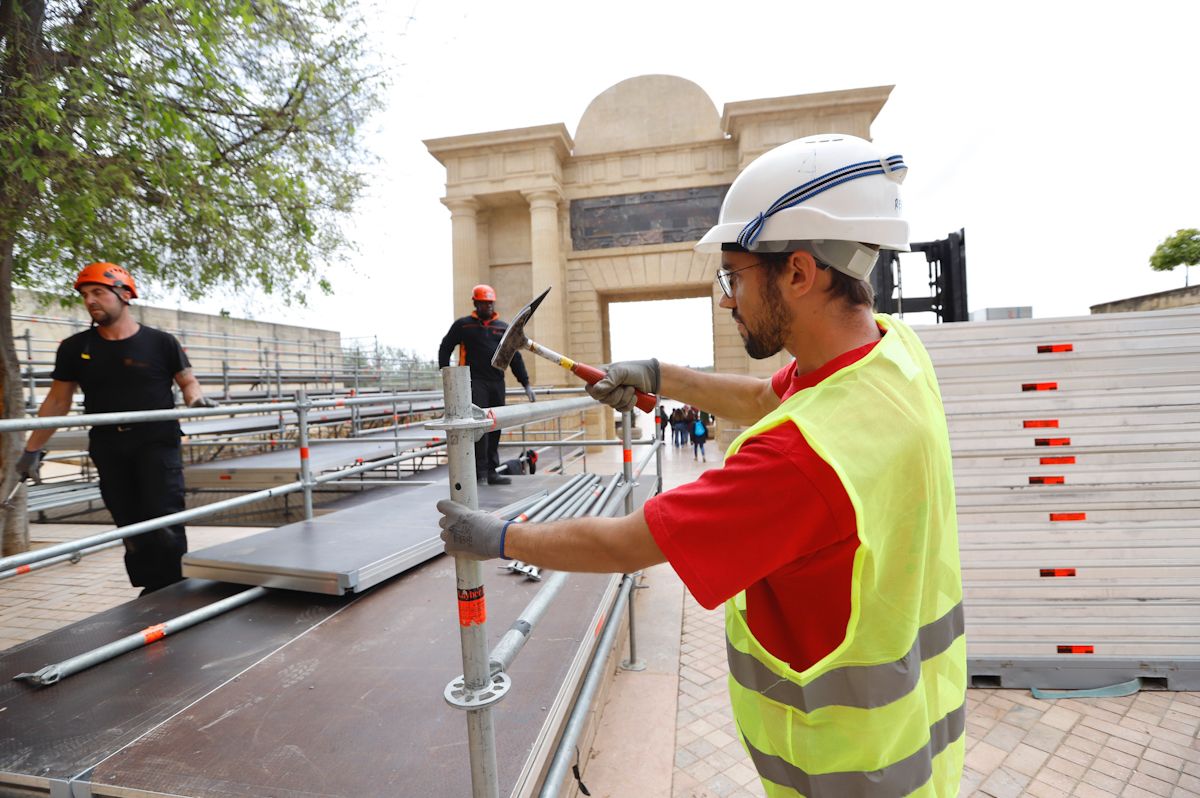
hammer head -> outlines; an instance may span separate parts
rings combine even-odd
[[[513,319],[501,340],[491,360],[491,366],[504,372],[509,367],[514,353],[526,347],[529,341],[524,331],[525,326],[539,305],[552,289],[548,288],[519,311]]]

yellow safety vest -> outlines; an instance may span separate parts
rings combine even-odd
[[[958,795],[964,757],[966,651],[951,453],[940,394],[928,354],[910,328],[887,315],[875,316],[886,335],[865,357],[792,396],[735,440],[727,453],[731,457],[747,439],[783,423],[794,422],[814,451],[834,469],[854,506],[859,544],[853,564],[851,611],[845,637],[833,652],[800,673],[762,647],[747,626],[744,591],[726,603],[726,629],[732,706],[740,734],[770,797],[887,798],[912,795],[952,798]],[[796,613],[820,613],[821,606],[795,607]]]

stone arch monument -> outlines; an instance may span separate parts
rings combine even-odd
[[[597,364],[610,361],[608,309],[612,302],[703,297],[711,298],[714,364],[717,371],[767,376],[783,364],[784,355],[757,362],[748,357],[728,313],[718,308],[719,290],[713,280],[720,258],[693,252],[693,245],[716,220],[723,195],[739,170],[764,151],[795,138],[823,132],[842,132],[870,139],[870,126],[891,93],[891,85],[728,103],[721,114],[702,88],[683,77],[648,75],[624,80],[596,96],[582,116],[574,140],[563,123],[426,140],[427,149],[447,170],[445,204],[452,214],[454,311],[459,316],[471,312],[470,287],[484,281],[498,289],[500,313],[508,317],[548,285],[554,288],[528,327],[531,338],[578,361]],[[577,379],[543,359],[526,357],[535,385],[565,385]],[[726,445],[737,430],[723,424],[719,440]]]

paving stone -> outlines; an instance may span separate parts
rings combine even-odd
[[[1025,786],[1031,781],[1031,777],[1014,771],[1006,767],[1000,767],[991,774],[980,786],[980,791],[996,798],[1019,798],[1024,792]]]

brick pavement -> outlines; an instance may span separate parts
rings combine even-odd
[[[1122,698],[1043,701],[1024,690],[968,690],[966,767],[960,795],[966,798],[1014,798],[1018,796],[1102,798],[1200,797],[1200,693],[1144,692]],[[734,730],[727,697],[722,610],[706,611],[689,596],[685,596],[681,648],[675,767],[672,795],[682,798],[745,798],[764,794]]]

